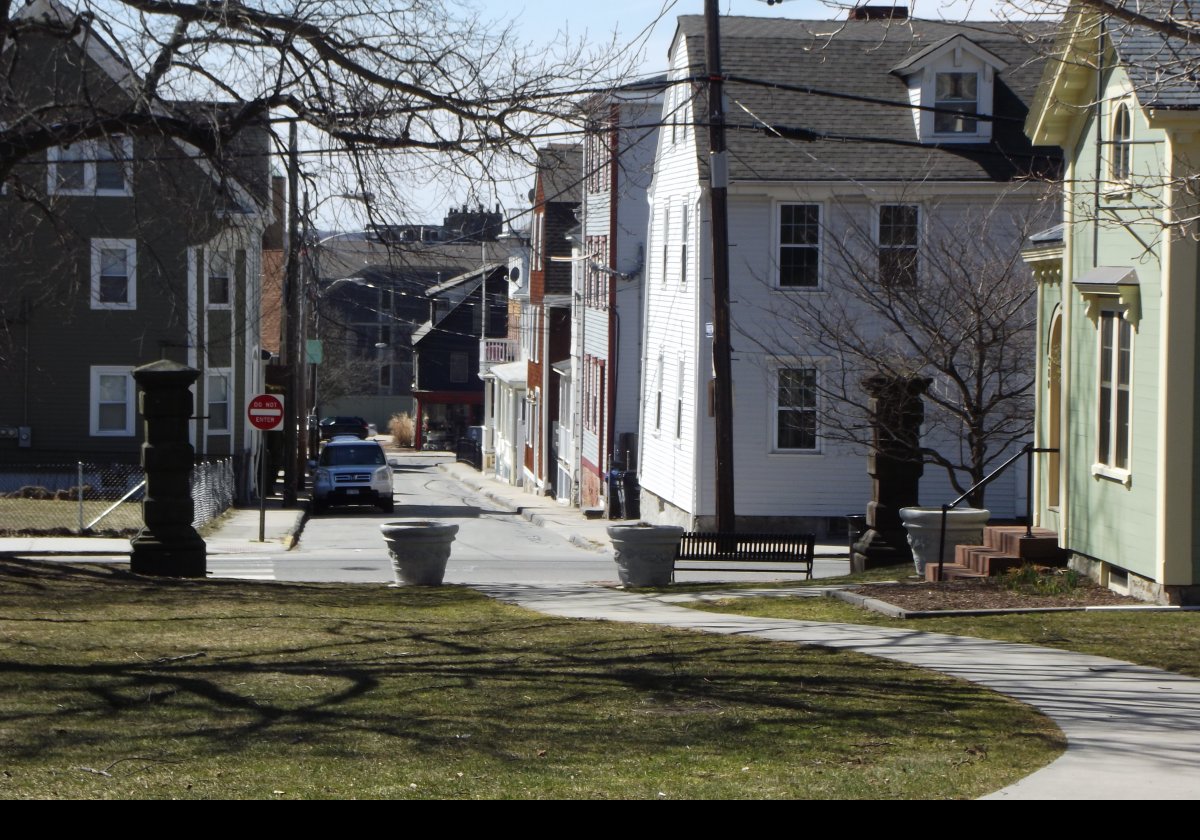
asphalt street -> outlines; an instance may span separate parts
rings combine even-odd
[[[610,555],[578,547],[559,534],[539,526],[504,508],[437,469],[450,455],[408,455],[394,465],[395,513],[389,515],[368,507],[333,508],[307,521],[297,546],[288,552],[223,556],[209,555],[210,576],[303,581],[388,582],[392,581],[390,562],[378,525],[397,519],[434,519],[460,525],[444,581],[459,584],[500,583],[572,583],[616,580],[616,570]]]

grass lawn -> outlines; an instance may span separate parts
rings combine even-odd
[[[1050,761],[1064,747],[1059,730],[1032,710],[972,685],[881,660],[796,646],[636,626],[549,618],[490,601],[466,588],[390,589],[380,586],[267,584],[235,581],[150,581],[113,568],[0,561],[0,796],[7,798],[740,798],[916,798],[977,796],[1015,780]]]
[[[909,619],[895,619],[830,598],[737,597],[721,601],[690,604],[686,606],[708,611],[789,619],[887,626],[1027,643],[1105,656],[1200,677],[1200,612],[1076,612]],[[888,570],[874,570],[867,575],[812,581],[811,585],[886,579]],[[892,567],[890,579],[902,578],[908,567]]]
[[[79,533],[79,501],[73,500],[2,498],[0,502],[0,533],[23,533],[62,532]],[[95,525],[96,532],[135,532],[142,527],[142,507],[140,501],[122,503]],[[113,506],[114,500],[84,500],[83,505],[83,521],[85,526]]]

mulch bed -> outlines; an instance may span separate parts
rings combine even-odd
[[[1144,606],[1145,602],[1119,595],[1106,588],[1100,587],[1085,579],[1069,592],[1054,594],[1040,594],[1007,589],[1002,579],[993,577],[984,579],[962,579],[933,583],[923,582],[863,585],[854,589],[857,594],[877,599],[909,611],[1008,609],[1024,609],[1093,606]]]

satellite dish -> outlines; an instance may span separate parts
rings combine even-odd
[[[528,193],[528,200],[531,204],[534,203],[536,196],[536,189],[530,189]]]
[[[514,283],[519,283],[521,275],[521,271],[519,266],[513,266],[510,270],[509,275],[509,279]]]

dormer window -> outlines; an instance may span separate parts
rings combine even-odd
[[[893,73],[903,78],[908,89],[910,102],[921,107],[913,110],[914,124],[919,141],[925,143],[978,143],[991,141],[994,98],[998,76],[1009,67],[1004,60],[964,35],[950,36],[911,55],[891,69]]]
[[[978,122],[974,117],[978,112],[978,77],[976,73],[947,72],[936,74],[934,106],[937,110],[934,115],[934,131],[938,134],[976,134]]]

